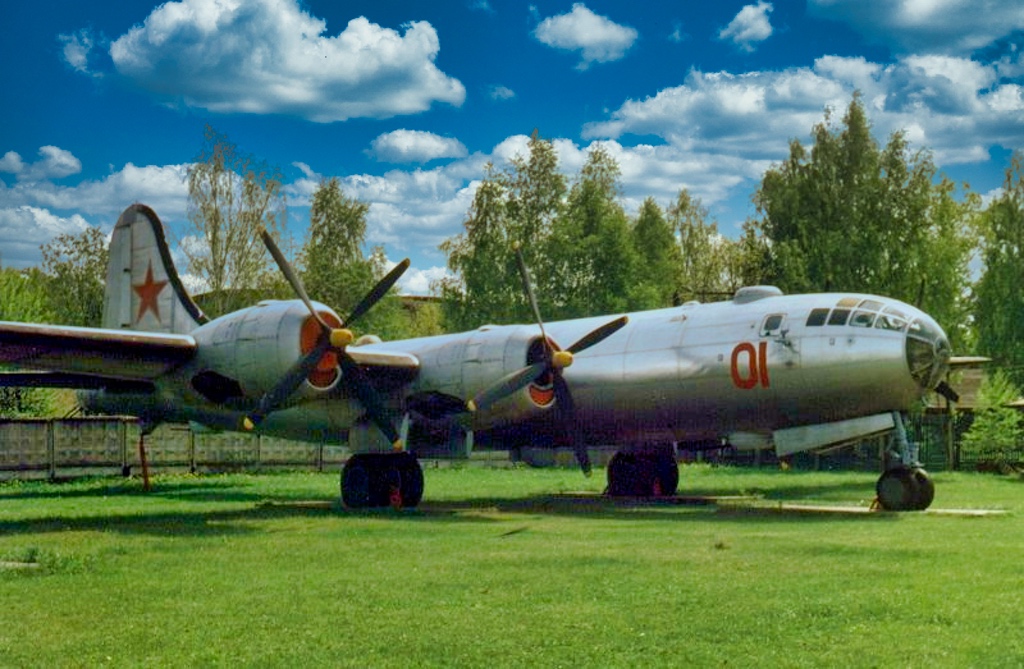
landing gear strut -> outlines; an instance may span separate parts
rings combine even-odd
[[[885,461],[894,463],[881,476],[876,485],[877,501],[883,509],[891,511],[901,511],[924,510],[928,508],[934,499],[934,484],[927,472],[922,468],[907,438],[904,424],[900,413],[894,413],[895,430],[894,435],[895,448],[886,453]]]
[[[344,505],[349,508],[388,507],[412,508],[418,505],[422,498],[424,483],[422,470],[415,456],[408,452],[394,453],[366,453],[353,455],[346,463],[341,472],[341,494]]]
[[[609,496],[658,497],[675,495],[678,487],[679,473],[673,448],[668,448],[622,451],[615,453],[608,465],[608,486],[606,492]]]

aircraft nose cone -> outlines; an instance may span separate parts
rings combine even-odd
[[[931,318],[923,314],[913,320],[907,332],[906,345],[906,357],[911,376],[924,389],[931,389],[938,385],[948,371],[951,354],[951,348],[948,338],[940,326]]]

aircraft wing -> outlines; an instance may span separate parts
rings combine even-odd
[[[19,372],[0,374],[0,381],[7,381],[9,385],[35,385],[53,387],[96,387],[104,384],[99,380],[150,381],[192,358],[198,348],[192,336],[122,330],[7,322],[0,322],[0,364],[10,368],[51,373],[32,376]]]

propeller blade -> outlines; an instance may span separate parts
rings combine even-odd
[[[400,450],[404,448],[399,434],[392,422],[384,403],[359,366],[347,353],[341,351],[339,355],[339,361],[343,374],[343,380],[351,387],[359,401],[366,410],[367,414],[392,444],[394,450]]]
[[[575,414],[575,404],[567,383],[561,373],[555,373],[553,383],[558,414],[558,421],[565,431],[578,463],[585,476],[591,476],[592,470],[588,449],[581,435]]]
[[[575,354],[599,343],[625,326],[628,322],[628,316],[623,316],[597,328],[580,339],[567,349],[570,353]]]
[[[374,287],[356,306],[344,322],[346,327],[350,325],[357,320],[373,307],[394,285],[404,273],[410,265],[410,260],[406,258],[395,266],[390,272],[377,283]]]
[[[261,235],[263,242],[293,290],[321,326],[324,331],[328,332],[332,329],[316,311],[302,284],[301,280],[267,231],[263,228]]]
[[[528,299],[536,320],[540,328],[542,336],[547,343],[546,334],[536,298],[534,293],[528,268],[527,268],[520,248],[517,244],[515,251],[517,262],[520,273]],[[550,345],[548,348],[550,353]]]
[[[941,381],[934,390],[941,396],[953,403],[959,402],[960,396],[946,381]]]
[[[294,365],[277,384],[261,397],[255,410],[243,419],[243,429],[250,431],[260,424],[265,417],[284,403],[299,387],[314,369],[329,348],[329,337],[323,336],[318,340],[317,345]]]
[[[485,409],[502,399],[509,396],[533,382],[543,374],[548,367],[547,362],[538,362],[507,375],[491,386],[478,393],[468,404],[470,411],[474,411],[478,409]]]

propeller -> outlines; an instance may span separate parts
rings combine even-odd
[[[262,240],[291,287],[320,327],[321,332],[314,347],[294,364],[275,386],[262,396],[253,412],[243,419],[242,428],[250,432],[270,413],[282,405],[314,370],[323,357],[332,351],[337,355],[344,379],[365,409],[369,417],[392,443],[396,451],[403,448],[400,437],[391,420],[384,403],[366,376],[346,350],[355,337],[348,327],[365,314],[391,289],[409,266],[408,258],[399,263],[369,291],[342,322],[340,327],[332,327],[316,310],[301,281],[270,235],[264,229],[261,233]]]
[[[544,352],[543,359],[511,373],[500,379],[494,384],[480,392],[467,402],[467,408],[471,412],[486,408],[520,390],[547,374],[551,376],[556,405],[556,422],[563,427],[581,468],[588,477],[591,473],[591,466],[586,445],[582,439],[575,414],[575,403],[562,371],[573,363],[574,355],[599,343],[616,332],[628,323],[628,317],[622,316],[602,325],[588,333],[566,349],[559,349],[547,337],[528,271],[519,246],[515,250],[517,262],[527,297],[541,332]]]

